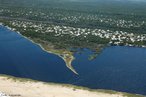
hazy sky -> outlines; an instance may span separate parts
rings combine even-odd
[[[107,1],[134,1],[138,2],[139,1],[139,2],[146,1],[146,0],[106,0]],[[70,1],[103,1],[101,0],[68,0]],[[67,1],[67,0],[66,0],[66,1]]]
[[[146,1],[146,0],[125,0],[125,1]],[[117,0],[117,1],[121,1],[121,0]],[[124,0],[122,0],[123,1],[124,1]]]

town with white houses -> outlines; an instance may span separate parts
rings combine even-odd
[[[109,44],[114,45],[120,45],[131,46],[146,47],[144,44],[145,42],[146,44],[146,34],[138,34],[126,32],[120,31],[116,31],[100,29],[96,29],[82,28],[78,28],[67,26],[63,26],[63,25],[61,26],[52,24],[40,23],[33,22],[29,21],[22,21],[14,20],[9,23],[11,24],[13,28],[12,30],[16,30],[17,32],[17,28],[21,28],[21,30],[22,30],[26,33],[28,32],[26,31],[33,29],[31,30],[37,33],[44,33],[42,34],[48,33],[52,33],[56,36],[62,36],[67,34],[72,36],[73,37],[83,36],[85,38],[89,36],[87,35],[93,35],[99,37],[103,39],[109,39]]]

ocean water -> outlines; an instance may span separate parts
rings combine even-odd
[[[65,63],[60,57],[56,56],[58,55],[50,54],[42,50],[39,46],[34,44],[20,35],[5,28],[1,26],[0,29],[0,73],[14,76],[19,77],[29,78],[37,80],[55,82],[66,82],[71,78],[75,76],[68,68],[67,69]],[[67,76],[61,76],[65,74]]]
[[[48,53],[42,50],[38,45],[34,44],[20,35],[2,26],[0,26],[0,74],[12,75],[12,76],[24,78],[28,78],[32,79],[46,82],[63,83],[72,84],[76,85],[83,86],[95,89],[103,89],[114,90],[119,91],[146,95],[146,49],[144,48],[139,48],[120,46],[113,46],[105,48],[97,57],[97,58],[93,60],[89,60],[88,57],[94,53],[91,50],[87,49],[78,50],[82,53],[75,53],[74,55],[76,59],[74,60],[72,64],[73,66],[79,74],[80,75],[76,75],[66,67],[65,62],[59,57],[53,54]]]

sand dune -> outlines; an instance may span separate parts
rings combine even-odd
[[[49,84],[48,84],[41,82],[25,81],[16,80],[12,79],[8,79],[8,77],[0,77],[0,91],[1,91],[0,93],[2,93],[2,92],[9,95],[8,97],[125,97],[121,94],[123,93],[111,94],[100,92],[92,92],[87,90],[81,89],[76,89],[73,87],[61,85]],[[5,96],[0,96],[1,97],[7,97]]]

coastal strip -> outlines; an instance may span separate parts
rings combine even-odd
[[[75,59],[72,52],[65,50],[56,50],[53,48],[51,48],[46,45],[39,43],[37,43],[39,42],[35,40],[37,39],[34,39],[27,37],[23,35],[18,31],[16,31],[12,28],[7,25],[6,27],[5,25],[6,28],[12,31],[14,31],[18,33],[20,35],[26,39],[30,41],[34,44],[39,46],[42,50],[48,53],[54,54],[58,56],[63,59],[66,65],[74,74],[79,75],[73,67],[72,65],[72,61]],[[3,23],[0,22],[0,26],[4,26]]]
[[[33,80],[21,78],[18,78],[10,76],[1,75],[0,78],[0,90],[4,95],[5,93],[5,97],[13,97],[10,95],[18,95],[20,97],[143,97],[145,96],[132,94],[118,92],[114,91],[104,90],[94,90],[82,87],[74,86],[73,85],[61,84],[50,83],[40,82]]]

